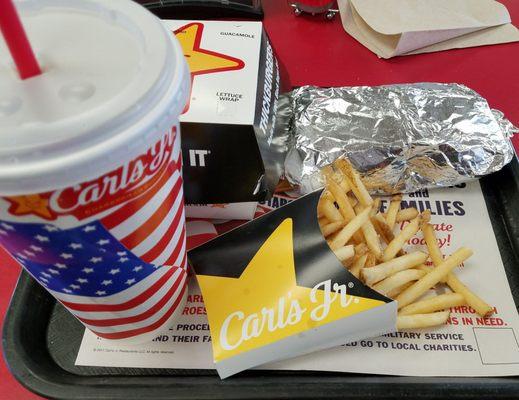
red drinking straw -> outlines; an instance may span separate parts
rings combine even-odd
[[[0,29],[18,70],[21,79],[26,79],[41,74],[41,70],[36,59],[16,9],[12,0],[0,0]]]

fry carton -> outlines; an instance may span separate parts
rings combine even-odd
[[[326,242],[318,223],[317,208],[322,191],[317,191],[294,201],[211,241],[190,252],[190,261],[195,270],[207,310],[212,340],[214,362],[220,376],[224,378],[249,368],[362,339],[396,331],[397,306],[395,302],[366,286],[345,268]]]

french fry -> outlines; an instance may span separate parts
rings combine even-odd
[[[417,217],[419,213],[417,209],[415,207],[403,209],[399,211],[398,212],[396,216],[396,222],[400,222],[407,221],[411,220]]]
[[[493,312],[493,308],[469,289],[460,281],[454,273],[450,273],[445,280],[449,287],[455,292],[463,295],[468,305],[474,309],[479,315],[483,317],[491,315]],[[422,230],[429,252],[431,258],[435,266],[440,265],[443,261],[443,256],[439,248],[432,224],[422,224]]]
[[[378,213],[380,211],[381,201],[380,197],[377,197],[374,199],[372,211],[370,215],[370,217],[372,217]]]
[[[386,297],[388,297],[392,299],[396,298],[400,293],[412,285],[413,285],[414,282],[410,282],[394,289],[387,293]]]
[[[370,218],[374,227],[377,232],[382,238],[385,243],[388,244],[394,239],[394,235],[391,229],[390,230],[385,220],[379,212],[374,217]],[[401,249],[397,252],[397,256],[401,256],[407,254]]]
[[[340,221],[336,222],[332,222],[327,224],[323,226],[321,226],[321,230],[324,237],[327,237],[336,232],[340,229],[345,225],[345,221]]]
[[[393,233],[389,228],[385,220],[380,213],[379,213],[372,217],[371,216],[371,220],[377,232],[385,243],[388,244],[394,239],[394,235]]]
[[[374,200],[373,199],[369,193],[369,192],[362,181],[359,175],[356,171],[352,169],[353,175],[353,182],[356,187],[357,187],[358,195],[356,195],[361,204],[366,207],[369,206],[373,205]],[[352,189],[353,191],[353,186]]]
[[[379,260],[382,256],[382,250],[378,236],[376,231],[370,220],[368,219],[365,224],[361,227],[366,243],[373,254]]]
[[[354,257],[347,259],[341,262],[344,267],[349,270],[351,269],[354,262]]]
[[[443,261],[443,256],[441,252],[437,243],[437,239],[434,232],[433,226],[426,221],[423,221],[421,225],[421,230],[425,240],[429,253],[431,259],[434,265],[436,266],[440,265]],[[446,282],[446,279],[443,279],[442,282]]]
[[[371,220],[375,228],[386,244],[388,244],[395,238],[393,231],[389,227],[386,222],[386,221],[382,215],[383,214],[377,213]],[[402,249],[398,251],[397,256],[401,256],[407,253]]]
[[[355,253],[356,257],[358,257],[362,256],[367,253],[368,249],[365,243],[361,243],[357,245],[355,245]]]
[[[400,195],[393,195],[391,201],[386,214],[386,222],[390,229],[393,230],[396,221],[396,217],[400,209],[402,196]]]
[[[320,227],[321,227],[330,223],[330,222],[327,218],[323,216],[324,217],[319,217],[318,219],[318,223]]]
[[[343,221],[343,217],[339,211],[335,206],[331,200],[325,198],[321,200],[318,204],[318,213],[323,216],[327,218],[330,222],[334,222]]]
[[[339,211],[346,222],[350,222],[356,215],[354,210],[350,203],[350,202],[347,196],[343,191],[339,185],[332,179],[327,179],[327,187],[330,191],[334,197],[339,207]]]
[[[430,266],[423,264],[420,265],[415,267],[415,269],[417,269],[423,271],[427,273],[431,272],[434,268]]]
[[[354,275],[357,279],[359,276],[361,270],[364,266],[368,257],[368,254],[364,254],[356,260],[354,262],[350,270],[350,273]]]
[[[325,238],[329,246],[330,246],[334,239],[336,238],[340,231],[338,231],[333,234],[326,238]]]
[[[457,293],[449,293],[436,296],[420,301],[411,304],[403,308],[399,311],[398,315],[402,315],[423,314],[430,313],[442,310],[446,310],[452,307],[460,306],[466,304],[465,298],[461,294]]]
[[[388,245],[384,251],[382,259],[384,261],[388,261],[395,257],[405,244],[409,240],[414,236],[419,229],[419,218],[417,217],[408,224],[405,227]]]
[[[325,165],[320,171],[321,175],[326,179],[333,176],[334,174],[334,169],[332,165]]]
[[[370,252],[367,253],[368,256],[366,261],[365,264],[364,268],[371,268],[375,266],[376,264],[376,257]]]
[[[354,250],[354,246],[352,245],[348,245],[335,250],[334,252],[338,259],[342,262],[347,260],[353,257],[355,253]]]
[[[396,299],[399,309],[415,301],[419,297],[439,282],[445,277],[457,266],[463,262],[473,254],[472,250],[462,247],[455,252],[422,278],[407,289],[398,295]]]
[[[355,256],[353,257],[352,264],[354,264],[360,258],[368,253],[368,249],[365,243],[361,243],[357,245],[355,245]]]
[[[368,207],[360,213],[341,229],[335,238],[332,242],[330,246],[333,251],[343,246],[348,242],[355,232],[357,232],[366,221],[368,220],[371,207]]]
[[[369,218],[361,227],[363,235],[364,235],[365,241],[368,247],[378,260],[382,255],[382,250],[378,236],[376,231]],[[356,213],[360,213],[361,212],[360,205],[355,208]]]
[[[357,172],[346,159],[340,159],[335,162],[341,171],[342,171],[352,190],[359,201],[365,207],[373,205],[373,200],[370,195]]]
[[[428,209],[421,213],[421,219],[422,223],[429,223],[429,222],[431,218],[431,211]]]
[[[442,325],[446,323],[450,315],[450,311],[441,311],[443,312],[438,312],[426,314],[402,315],[397,316],[397,330],[406,329],[411,329],[431,327],[433,326]]]
[[[358,200],[352,196],[348,196],[348,198],[352,207],[355,208],[356,205],[359,204]]]
[[[440,265],[443,261],[443,256],[439,248],[437,243],[437,239],[435,235],[434,230],[432,225],[428,223],[424,223],[421,227],[422,232],[432,261],[435,266]]]
[[[347,193],[351,191],[351,187],[348,182],[340,172],[337,172],[334,176],[336,181],[344,192]]]
[[[327,199],[331,201],[332,203],[334,202],[334,198],[330,191],[328,190],[324,190],[321,196],[321,199]]]
[[[427,254],[417,251],[393,259],[389,261],[375,266],[371,268],[363,268],[361,272],[363,278],[368,285],[372,285],[395,273],[412,268],[417,265],[422,264],[427,258]]]
[[[423,277],[426,273],[426,272],[414,269],[408,269],[394,274],[374,285],[373,288],[374,289],[381,294],[386,295],[390,292],[400,287],[409,282],[415,281]]]
[[[333,179],[327,178],[327,187],[330,191],[339,207],[339,211],[346,222],[349,222],[354,219],[356,215],[347,195],[345,193],[341,188]],[[358,232],[354,232],[353,236],[356,242],[359,243],[363,241],[362,233]]]
[[[348,193],[351,189],[351,187],[348,183],[348,182],[341,174],[340,182],[339,180],[339,185],[344,192],[344,193]]]
[[[474,309],[481,317],[486,317],[491,315],[494,311],[494,309],[464,285],[457,277],[454,273],[450,273],[447,278],[447,283],[450,288],[455,292],[462,295],[465,299],[468,305]]]

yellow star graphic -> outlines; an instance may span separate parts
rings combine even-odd
[[[33,214],[48,219],[52,219],[53,216],[51,212],[48,207],[48,199],[46,199],[37,194],[36,195],[16,196],[7,198],[14,206],[13,210],[10,209],[10,212],[15,215],[22,215]]]
[[[385,304],[383,301],[348,295],[344,284],[344,297],[339,292],[323,290],[327,283],[318,284],[316,289],[298,286],[296,282],[293,251],[292,218],[286,218],[274,231],[257,252],[239,278],[233,278],[205,275],[197,275],[207,309],[213,347],[214,360],[218,362],[239,354],[323,325]]]
[[[241,69],[244,65],[243,61],[233,57],[205,49],[201,49],[201,41],[204,25],[201,23],[190,23],[180,28],[174,32],[181,45],[192,76],[202,74]]]

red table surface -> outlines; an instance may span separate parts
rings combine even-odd
[[[418,82],[454,82],[461,83],[475,90],[487,99],[491,107],[501,110],[514,124],[519,126],[519,43],[506,44],[402,57],[386,60],[380,59],[344,32],[338,15],[333,22],[324,21],[321,16],[309,16],[295,17],[285,0],[264,0],[265,19],[264,23],[278,57],[288,72],[292,86],[299,86],[309,84],[321,86],[347,86]],[[0,281],[0,318],[2,322],[19,273],[19,267],[0,247],[0,267],[2,271]],[[4,400],[18,400],[39,398],[26,390],[11,377],[2,359],[0,359],[0,397]],[[514,23],[519,26],[519,0],[501,0],[507,6]],[[514,139],[515,148],[519,150],[519,136]]]

